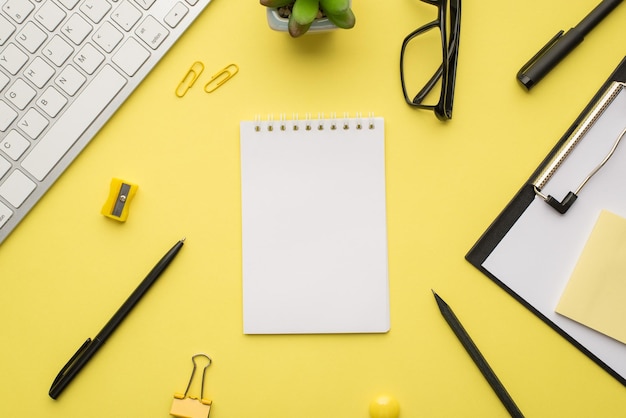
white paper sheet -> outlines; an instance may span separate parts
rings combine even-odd
[[[334,130],[329,119],[324,122],[324,129],[318,129],[318,121],[312,121],[311,129],[307,129],[304,120],[298,123],[295,131],[290,121],[282,131],[279,122],[275,122],[273,131],[268,131],[266,122],[261,123],[261,129],[257,131],[258,122],[242,122],[240,127],[242,192],[243,298],[244,334],[306,333],[342,333],[387,332],[390,326],[387,263],[384,119],[374,118],[375,129],[368,128],[369,119],[363,120],[361,129],[357,129],[357,119],[348,120],[349,128],[344,130],[342,119]]]

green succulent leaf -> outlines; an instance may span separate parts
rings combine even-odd
[[[344,29],[349,29],[355,26],[356,20],[355,16],[351,9],[349,8],[343,12],[338,14],[331,14],[327,12],[327,16],[329,20],[337,26]]]
[[[273,8],[282,7],[287,5],[293,3],[293,0],[260,0],[260,4],[264,6]]]
[[[319,9],[319,0],[297,0],[294,4],[292,11],[292,15],[296,22],[300,25],[310,25],[317,16]]]
[[[298,23],[294,17],[294,14],[292,13],[289,18],[288,23],[288,28],[289,34],[293,37],[298,37],[302,35],[308,31],[312,23],[312,21],[307,24],[302,24]]]
[[[350,4],[348,0],[319,0],[320,2],[321,9],[328,14],[337,15],[344,13],[348,9]]]

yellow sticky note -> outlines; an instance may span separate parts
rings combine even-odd
[[[602,211],[586,244],[574,270],[557,306],[556,312],[613,338],[626,344],[626,328],[623,324],[626,320],[626,255],[626,219],[607,211]]]

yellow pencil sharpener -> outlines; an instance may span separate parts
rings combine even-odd
[[[112,219],[122,222],[127,220],[129,213],[130,203],[138,189],[138,185],[117,178],[113,178],[111,182],[109,195],[101,210],[101,214]]]

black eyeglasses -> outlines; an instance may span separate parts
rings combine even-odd
[[[400,74],[403,93],[406,101],[409,105],[419,108],[433,110],[438,119],[443,120],[451,119],[452,112],[458,55],[460,28],[461,0],[420,0],[438,8],[438,18],[412,32],[403,40],[400,58]],[[418,92],[412,99],[408,92]]]

